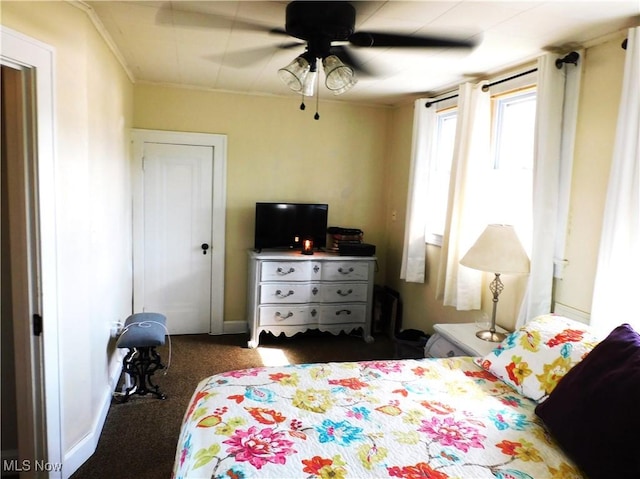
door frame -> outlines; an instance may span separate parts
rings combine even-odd
[[[172,131],[132,129],[133,226],[133,312],[142,312],[145,303],[144,296],[144,176],[143,159],[145,143],[154,143],[193,146],[208,146],[213,148],[212,217],[211,246],[210,251],[212,255],[210,321],[209,334],[216,335],[223,334],[224,310],[224,283],[226,204],[226,173],[227,139],[226,135]]]
[[[43,321],[43,332],[41,338],[42,355],[38,363],[34,365],[34,345],[30,320],[15,346],[16,352],[27,358],[27,363],[16,363],[17,375],[21,373],[30,380],[22,381],[24,391],[18,391],[19,399],[31,402],[27,408],[19,408],[18,414],[34,415],[28,418],[17,418],[33,425],[33,429],[29,431],[25,442],[19,439],[20,455],[30,460],[43,459],[51,463],[62,464],[64,459],[61,420],[61,392],[60,388],[57,286],[56,204],[55,183],[55,51],[53,47],[4,26],[0,26],[2,46],[1,60],[6,66],[20,67],[35,73],[34,90],[31,94],[33,100],[36,153],[31,161],[30,196],[35,199],[26,212],[32,226],[25,231],[37,253],[37,262],[31,270],[19,273],[27,275],[37,301]],[[62,471],[55,470],[49,473],[50,478],[62,477]],[[35,377],[32,372],[34,368],[40,368],[40,379]],[[43,411],[44,417],[36,411]]]

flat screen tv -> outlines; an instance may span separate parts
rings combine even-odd
[[[300,248],[303,240],[312,238],[314,249],[322,249],[326,247],[328,212],[328,204],[296,203],[275,203],[257,202],[255,213],[255,239],[254,246],[257,251],[268,248],[277,249],[287,249]]]

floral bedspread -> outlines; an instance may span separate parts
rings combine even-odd
[[[519,394],[492,375],[474,364],[472,358],[448,358],[312,364],[248,369],[218,374],[203,380],[195,391],[185,416],[177,447],[173,477],[178,478],[397,478],[567,479],[582,478],[580,472],[551,439],[534,413],[535,403]]]

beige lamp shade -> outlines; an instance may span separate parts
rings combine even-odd
[[[512,225],[490,224],[484,231],[461,260],[460,264],[473,269],[489,272],[514,274],[521,273],[528,273],[530,269],[530,261]]]

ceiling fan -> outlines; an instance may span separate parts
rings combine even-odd
[[[352,3],[337,1],[303,1],[297,0],[289,3],[286,8],[285,30],[272,28],[271,32],[288,35],[306,42],[305,52],[298,56],[288,65],[278,71],[279,76],[288,87],[307,96],[313,95],[313,87],[317,77],[317,60],[321,60],[325,74],[325,86],[336,95],[346,92],[357,83],[355,72],[370,73],[351,51],[350,47],[370,48],[410,47],[469,48],[475,45],[472,40],[367,31],[359,31],[355,29],[356,11]],[[282,45],[281,48],[289,48],[295,44]]]
[[[305,50],[286,66],[278,70],[278,76],[290,89],[303,95],[300,110],[305,110],[305,97],[312,97],[318,83],[318,59],[322,64],[325,77],[325,86],[336,96],[350,90],[357,83],[356,72],[365,75],[373,75],[368,65],[360,61],[355,51],[360,48],[472,48],[477,44],[474,39],[356,30],[356,8],[348,1],[329,1],[295,0],[287,4],[285,15],[285,28],[274,28],[249,19],[177,8],[170,3],[160,9],[156,17],[158,22],[174,26],[180,24],[191,27],[239,29],[249,31],[261,31],[291,37],[294,41],[236,52],[230,61],[226,53],[224,59],[239,66],[257,60],[275,49],[290,49],[304,46]],[[320,118],[316,101],[315,120]],[[355,2],[360,6],[366,2]]]
[[[270,48],[287,49],[304,46],[306,50],[286,66],[278,70],[278,75],[289,88],[306,96],[312,96],[318,75],[318,60],[321,61],[325,75],[325,86],[336,95],[346,92],[357,83],[356,72],[363,75],[372,75],[370,68],[358,59],[357,48],[470,48],[476,45],[473,40],[452,38],[437,36],[424,36],[399,33],[366,31],[356,30],[356,8],[348,1],[313,1],[295,0],[286,5],[285,28],[272,28],[253,21],[214,15],[196,17],[193,12],[174,12],[171,18],[161,16],[169,12],[161,11],[159,15],[159,21],[175,24],[177,19],[193,26],[205,26],[212,27],[223,26],[256,31],[266,31],[270,33],[292,37],[296,40],[276,46],[256,49],[254,54],[261,55]],[[250,59],[249,50],[237,55]]]

